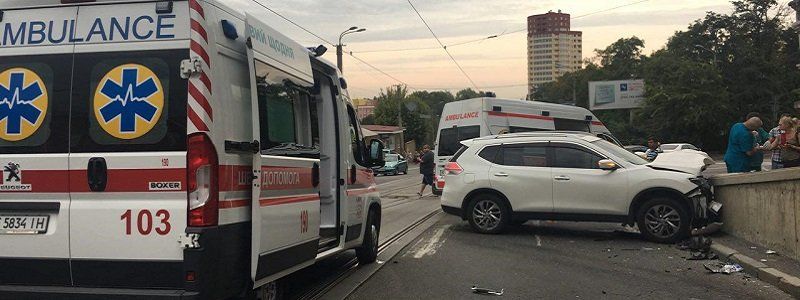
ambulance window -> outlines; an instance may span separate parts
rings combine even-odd
[[[555,130],[560,131],[575,131],[588,132],[590,131],[589,122],[584,120],[565,119],[559,118],[555,118],[554,121]]]
[[[157,50],[151,51],[111,52],[97,53],[80,53],[75,55],[74,76],[72,91],[73,99],[71,106],[71,151],[80,153],[97,152],[186,151],[188,82],[179,75],[181,61],[188,58],[188,50]],[[195,111],[199,114],[211,114],[214,112]]]
[[[352,152],[357,162],[361,163],[365,161],[361,156],[363,153],[360,149],[360,144],[361,139],[355,111],[350,105],[347,105],[348,116],[349,120],[349,129],[351,144]]]
[[[300,88],[293,84],[292,77],[284,72],[260,61],[255,61],[255,73],[258,101],[261,153],[265,155],[274,155],[313,158],[319,158],[318,136],[316,104],[312,102],[308,93]]]
[[[0,62],[0,154],[68,153],[68,125],[72,60],[72,54],[63,55],[13,56],[4,56]]]
[[[470,126],[447,128],[441,130],[438,143],[438,156],[451,156],[455,154],[461,146],[460,141],[476,138],[480,136],[480,126]]]

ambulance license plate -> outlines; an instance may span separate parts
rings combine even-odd
[[[49,220],[49,216],[18,216],[0,215],[0,234],[42,234],[47,232]]]

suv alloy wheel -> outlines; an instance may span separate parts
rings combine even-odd
[[[509,223],[511,218],[510,211],[505,203],[498,196],[490,194],[480,194],[473,197],[469,203],[467,211],[468,215],[468,220],[472,228],[479,233],[487,233],[494,234],[502,232]]]
[[[688,213],[684,207],[675,200],[661,197],[657,197],[646,201],[639,209],[637,215],[637,222],[639,229],[643,236],[649,240],[660,243],[674,243],[679,241],[688,235],[690,222]]]

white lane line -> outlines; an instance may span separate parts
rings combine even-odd
[[[541,247],[542,246],[541,241],[541,239],[539,235],[535,235],[536,241],[536,245],[537,247]]]
[[[423,257],[427,255],[431,255],[435,254],[438,248],[440,248],[446,239],[441,239],[444,233],[451,225],[446,225],[436,230],[431,238],[422,247],[418,249],[414,252],[413,257],[418,259]]]

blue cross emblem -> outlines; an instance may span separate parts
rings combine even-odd
[[[131,133],[136,131],[136,121],[137,117],[143,119],[148,122],[152,122],[159,108],[149,102],[148,98],[159,92],[159,86],[152,77],[147,79],[141,83],[137,82],[139,71],[136,67],[122,70],[122,81],[120,85],[109,79],[104,82],[100,92],[111,101],[99,109],[100,114],[103,120],[107,123],[120,116],[120,132],[127,133]]]
[[[40,81],[35,82],[26,87],[24,86],[25,77],[25,73],[11,73],[8,87],[4,86],[0,83],[0,121],[7,119],[6,135],[17,135],[21,134],[21,127],[23,119],[31,124],[36,124],[39,119],[44,113],[32,103],[44,94]]]

